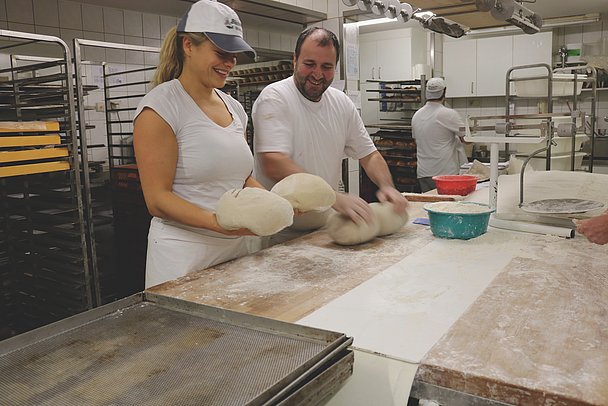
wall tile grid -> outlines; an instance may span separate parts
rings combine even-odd
[[[103,7],[64,0],[0,0],[0,28],[57,36],[61,38],[71,47],[74,37],[101,41],[160,47],[161,39],[168,30],[177,23],[178,19],[172,16],[161,16],[127,10]],[[82,46],[83,60],[99,62],[95,65],[85,65],[83,71],[85,84],[100,84],[102,80],[101,76],[101,62],[108,62],[110,68],[119,71],[141,68],[141,65],[157,66],[159,55],[137,51]],[[103,90],[93,90],[85,97],[86,115],[86,122],[96,127],[87,131],[87,144],[107,144],[105,112],[94,111],[95,104],[104,102]],[[118,76],[112,79],[117,82],[150,80],[152,73],[132,73],[125,77]],[[133,85],[112,93],[117,96],[121,95],[146,94],[146,85]],[[89,149],[89,159],[99,161],[107,161],[107,148]],[[119,100],[119,107],[136,107],[141,97]],[[120,120],[132,120],[133,112],[119,112]],[[115,124],[117,130],[130,131],[133,124]]]

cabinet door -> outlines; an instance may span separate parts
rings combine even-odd
[[[506,74],[512,65],[512,58],[513,42],[511,36],[500,36],[502,37],[482,38],[477,40],[477,69],[476,82],[477,86],[476,93],[477,96],[501,96],[506,94]]]
[[[412,73],[411,50],[411,37],[404,37],[402,38],[388,38],[377,43],[377,61],[379,78],[382,80],[392,81],[393,80],[402,80],[411,78]]]
[[[524,34],[513,36],[513,66],[517,66],[542,63],[552,66],[552,32],[544,32],[531,35]],[[532,69],[527,69],[520,72],[514,72],[514,77],[546,75],[548,70],[542,68],[536,68]]]
[[[378,78],[377,47],[377,41],[366,41],[359,43],[359,66],[360,70],[359,76],[362,83],[368,80],[374,79],[377,80]]]
[[[476,95],[476,76],[477,72],[476,63],[476,40],[457,40],[444,42],[443,48],[444,52],[443,58],[443,70],[447,87],[446,97],[464,97]]]

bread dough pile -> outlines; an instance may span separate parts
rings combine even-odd
[[[363,243],[371,240],[377,236],[382,236],[394,233],[403,227],[408,219],[407,211],[402,214],[395,213],[392,203],[387,202],[370,204],[374,216],[371,225],[365,222],[359,223],[355,223],[348,217],[338,213],[332,214],[327,223],[327,229],[330,236],[335,243],[342,245],[354,245]]]
[[[219,225],[226,230],[234,230],[245,228],[260,236],[272,235],[289,226],[293,223],[293,209],[290,202],[276,194],[260,188],[247,187],[239,190],[235,189],[225,193],[218,202],[216,217]]]
[[[286,199],[292,204],[293,208],[302,212],[317,211],[324,211],[328,209],[335,203],[336,199],[335,192],[329,184],[321,177],[307,173],[297,173],[288,176],[275,184],[271,191]]]

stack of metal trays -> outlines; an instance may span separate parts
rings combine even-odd
[[[279,405],[321,404],[334,394],[352,373],[353,353],[349,348],[353,339],[341,334],[263,318],[146,293],[141,293],[0,342],[0,403],[10,405]]]

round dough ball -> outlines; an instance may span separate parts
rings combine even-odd
[[[379,224],[379,229],[378,236],[388,235],[394,233],[403,227],[407,221],[409,217],[406,210],[403,214],[396,213],[393,208],[393,204],[389,202],[384,202],[380,203],[376,202],[377,203],[371,203],[370,206],[374,214],[376,220]]]
[[[329,184],[321,177],[307,173],[296,173],[286,177],[274,185],[271,191],[288,200],[294,208],[303,212],[312,211],[324,211],[328,209],[335,203],[336,197],[335,192]]]
[[[330,214],[332,210],[329,209],[324,211],[314,211],[304,212],[300,214],[294,216],[292,225],[291,229],[299,231],[307,231],[319,229],[325,225]]]
[[[335,243],[342,245],[354,245],[366,242],[371,240],[377,236],[380,226],[378,221],[374,221],[371,225],[365,222],[360,223],[356,223],[348,217],[338,213],[333,213],[329,218],[327,222],[327,229],[330,236]]]
[[[235,189],[227,191],[220,199],[217,206],[216,217],[219,225],[227,230],[236,230],[242,228],[246,228],[260,236],[266,236],[274,234],[293,223],[293,209],[290,203],[285,199],[264,189],[258,188],[247,187],[243,189]]]

